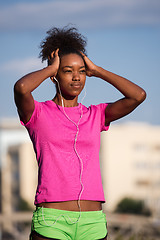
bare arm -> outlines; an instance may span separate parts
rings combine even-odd
[[[102,79],[112,85],[124,95],[124,98],[121,99],[108,105],[106,109],[105,117],[106,121],[106,125],[115,120],[116,120],[125,116],[134,110],[138,105],[144,101],[146,97],[146,93],[142,88],[125,78],[117,75],[104,69],[100,67],[95,65],[92,61],[85,56],[84,57],[86,63],[87,73],[88,76],[93,76],[98,77]]]
[[[32,91],[33,91],[44,81],[49,77],[54,76],[56,76],[59,66],[59,64],[58,49],[55,53],[55,55],[54,60],[53,60],[51,65],[45,68],[28,74],[23,77],[15,83],[14,88],[14,95],[15,101],[20,117],[25,123],[29,121],[30,117],[31,117],[34,110],[34,100],[32,95]],[[54,53],[53,52],[51,57],[53,57]]]

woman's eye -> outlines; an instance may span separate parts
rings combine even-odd
[[[66,70],[63,72],[68,73],[73,72],[70,70]]]
[[[80,73],[86,73],[86,70],[81,70]]]

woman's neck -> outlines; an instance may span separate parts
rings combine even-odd
[[[57,93],[53,99],[52,101],[54,101],[57,105],[62,106],[63,106],[64,103],[64,107],[73,107],[78,106],[78,98],[77,96],[69,99],[62,97],[61,96],[61,95]],[[63,100],[63,105],[62,103]]]

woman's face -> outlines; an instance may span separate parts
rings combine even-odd
[[[61,91],[63,96],[67,98],[71,97],[75,97],[79,95],[84,87],[86,79],[86,71],[84,62],[81,56],[80,56],[76,54],[68,54],[61,57],[59,69],[56,77],[59,82]]]

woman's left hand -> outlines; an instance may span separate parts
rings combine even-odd
[[[94,64],[85,54],[81,52],[81,53],[83,56],[85,62],[86,68],[86,75],[90,77],[95,76],[96,76],[96,73],[97,65]]]

